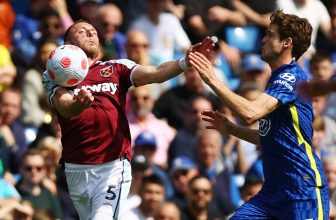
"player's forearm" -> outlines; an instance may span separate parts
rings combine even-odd
[[[165,82],[165,81],[170,79],[178,75],[183,72],[183,71],[179,65],[179,61],[178,60],[176,61],[170,61],[162,64],[157,67],[156,82],[159,83]]]
[[[214,80],[208,83],[208,84],[213,90],[225,105],[234,112],[242,119],[247,123],[250,124],[254,122],[260,118],[257,117],[257,113],[253,107],[252,103],[248,100],[236,94],[230,90],[227,86],[223,84],[218,80]]]
[[[140,86],[153,83],[161,83],[174,77],[178,75],[184,71],[180,68],[179,63],[179,61],[170,61],[165,63],[164,63],[156,67],[152,66],[140,66],[136,69],[134,74],[133,75],[133,82],[136,86]]]
[[[60,96],[57,95],[57,93],[53,99],[53,102],[54,106],[58,112],[59,113],[64,117],[66,118],[70,118],[80,114],[84,109],[81,105],[80,105],[74,100],[72,95],[68,93],[69,94],[64,94]]]
[[[229,128],[230,134],[236,137],[251,143],[256,145],[260,145],[260,139],[258,130],[253,129],[235,124],[232,123]]]

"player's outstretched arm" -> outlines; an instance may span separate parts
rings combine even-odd
[[[179,60],[166,62],[156,67],[154,66],[140,66],[136,68],[133,74],[133,78],[132,79],[135,86],[139,86],[147,84],[156,83],[161,83],[172,78],[176,76],[187,69],[191,65],[189,55],[192,52],[198,52],[204,55],[204,56],[208,56],[210,50],[214,48],[216,40],[213,38],[207,37],[201,42],[190,47],[187,51],[185,57]]]
[[[208,129],[215,129],[221,132],[226,134],[235,136],[236,137],[257,145],[260,145],[260,140],[258,132],[258,130],[253,129],[235,124],[229,121],[227,117],[224,114],[217,111],[212,111],[208,110],[210,111],[203,111],[202,114],[203,118],[201,119],[209,123],[206,127]]]
[[[315,96],[319,96],[324,95],[331,92],[336,91],[336,80],[331,80],[327,81],[323,80],[318,80],[316,79],[311,81],[303,83],[298,85],[299,93],[304,96],[310,98],[314,97]]]
[[[74,95],[68,92],[65,88],[61,87],[56,91],[56,92],[52,99],[52,101],[53,105],[56,109],[62,116],[66,118],[70,118],[75,116],[79,114],[86,109],[90,107],[94,99],[93,95],[88,91],[81,89],[78,94],[74,96]]]
[[[191,64],[197,71],[205,83],[207,83],[227,107],[247,123],[250,124],[258,120],[273,111],[280,103],[277,99],[263,92],[255,101],[250,101],[236,94],[228,87],[219,80],[216,74],[210,61],[203,54],[196,52],[191,52],[189,56]]]

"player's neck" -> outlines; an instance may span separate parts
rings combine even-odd
[[[295,58],[287,56],[283,56],[273,62],[269,62],[269,66],[271,67],[272,72],[273,72],[279,68],[284,65],[289,64],[294,60],[295,60]]]
[[[98,59],[98,57],[94,59],[90,58],[88,58],[89,63],[89,67],[90,66],[95,63]]]

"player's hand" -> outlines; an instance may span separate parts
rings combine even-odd
[[[189,58],[190,60],[191,66],[195,68],[205,83],[210,84],[210,83],[215,81],[218,80],[218,79],[214,71],[213,66],[209,59],[205,56],[202,54],[198,52],[193,52],[189,54]]]
[[[230,134],[230,125],[232,125],[232,124],[225,115],[224,113],[221,113],[217,111],[207,110],[201,113],[203,117],[202,116],[202,120],[207,122],[210,124],[205,127],[208,129],[215,129],[223,133]]]
[[[215,47],[215,43],[218,41],[216,37],[206,37],[203,41],[192,46],[187,51],[185,59],[188,66],[192,66],[191,65],[189,57],[189,54],[192,53],[198,52],[202,54],[206,57],[210,56],[209,55],[210,50],[211,50]]]
[[[74,100],[76,101],[78,105],[84,109],[89,108],[92,104],[94,100],[94,98],[91,92],[83,89],[81,89],[78,93],[78,94],[74,96]]]

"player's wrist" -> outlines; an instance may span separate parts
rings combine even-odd
[[[178,60],[179,66],[183,71],[185,71],[189,69],[189,67],[186,62],[185,57],[181,58]]]

